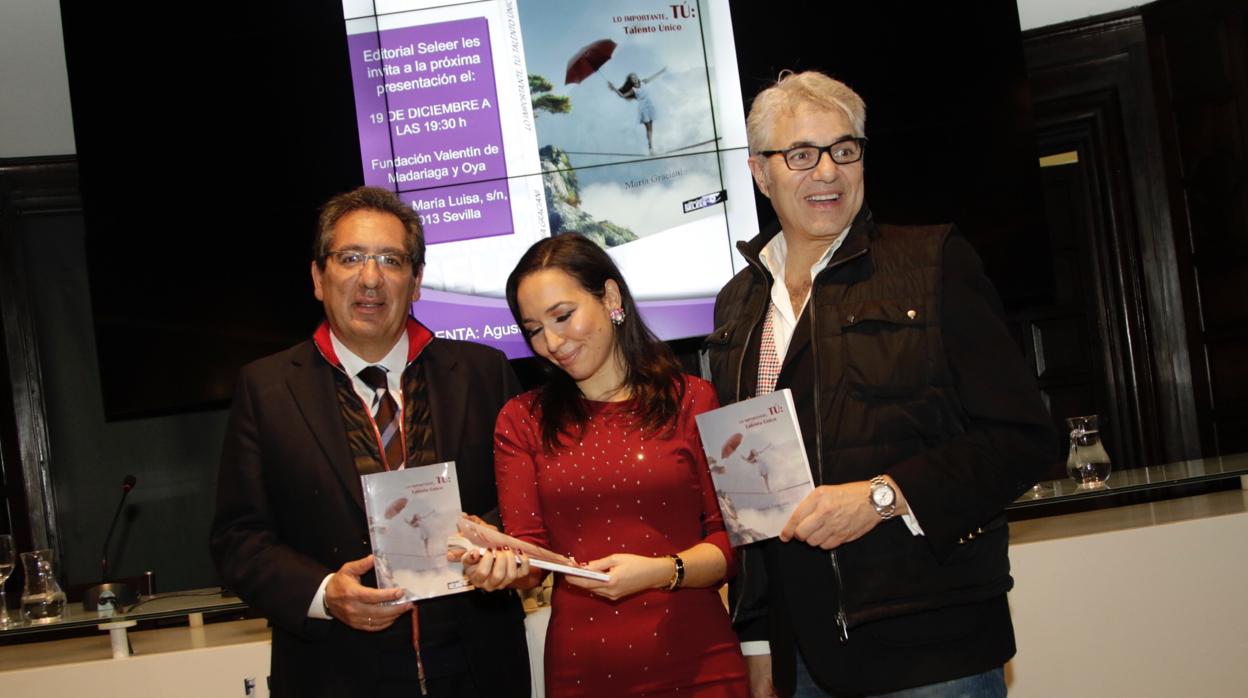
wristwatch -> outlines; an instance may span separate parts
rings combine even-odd
[[[870,479],[869,501],[882,520],[888,520],[896,515],[896,491],[881,475]]]

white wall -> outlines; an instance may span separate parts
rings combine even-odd
[[[1018,0],[1018,7],[1021,29],[1026,30],[1147,4],[1146,0]]]
[[[75,152],[58,0],[4,0],[0,5],[0,158],[66,154]],[[1026,30],[1143,4],[1137,0],[1018,0],[1021,29]]]
[[[1011,523],[1010,563],[1016,586],[1009,596],[1019,654],[1006,666],[1011,698],[1065,698],[1211,696],[1244,696],[1248,680],[1248,600],[1243,584],[1248,575],[1248,492],[1239,490]]]
[[[70,154],[75,151],[59,3],[55,0],[3,0],[0,4],[0,158]]]

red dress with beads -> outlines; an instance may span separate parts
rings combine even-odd
[[[676,426],[671,434],[644,435],[632,425],[633,402],[586,402],[590,417],[582,438],[550,454],[543,450],[534,391],[507,402],[498,418],[495,436],[496,473],[500,507],[506,532],[584,562],[618,552],[657,557],[677,553],[703,541],[721,548],[731,570],[734,562],[693,417],[718,405],[712,386],[699,378],[688,377]],[[545,652],[546,690],[548,697],[630,695],[748,696],[744,661],[717,589],[648,590],[614,601],[592,595],[557,576]]]

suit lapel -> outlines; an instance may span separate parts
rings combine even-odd
[[[464,389],[467,381],[457,380],[456,372],[463,369],[454,355],[443,351],[445,344],[435,339],[424,350],[420,360],[425,362],[425,373],[435,445],[438,462],[454,459],[459,450],[459,441],[468,402]]]
[[[302,415],[313,438],[326,459],[318,465],[331,469],[342,484],[363,512],[364,508],[362,488],[346,436],[346,430],[340,410],[331,366],[316,354],[315,348],[309,343],[309,351],[302,357],[293,361],[287,384],[297,409]]]

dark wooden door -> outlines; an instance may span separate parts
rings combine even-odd
[[[1116,459],[1130,461],[1136,454],[1123,450],[1132,440],[1123,438],[1126,428],[1116,402],[1109,399],[1106,346],[1098,296],[1102,281],[1099,270],[1102,261],[1094,243],[1103,234],[1100,216],[1101,203],[1092,184],[1096,179],[1088,172],[1088,156],[1068,134],[1041,134],[1041,182],[1053,277],[1053,296],[1050,303],[1033,306],[1020,313],[1027,356],[1034,366],[1041,393],[1054,420],[1059,439],[1059,451],[1065,450],[1066,417],[1099,414],[1106,446]],[[1063,463],[1056,463],[1050,478],[1065,477]]]
[[[1180,299],[1182,271],[1175,260],[1175,242],[1143,20],[1137,13],[1126,12],[1030,33],[1024,39],[1040,157],[1066,154],[1061,164],[1040,168],[1050,255],[1035,263],[1052,265],[1052,297],[1012,311],[1054,418],[1065,433],[1064,418],[1086,412],[1101,414],[1103,436],[1117,469],[1147,466],[1202,455],[1187,329],[1189,318]]]

